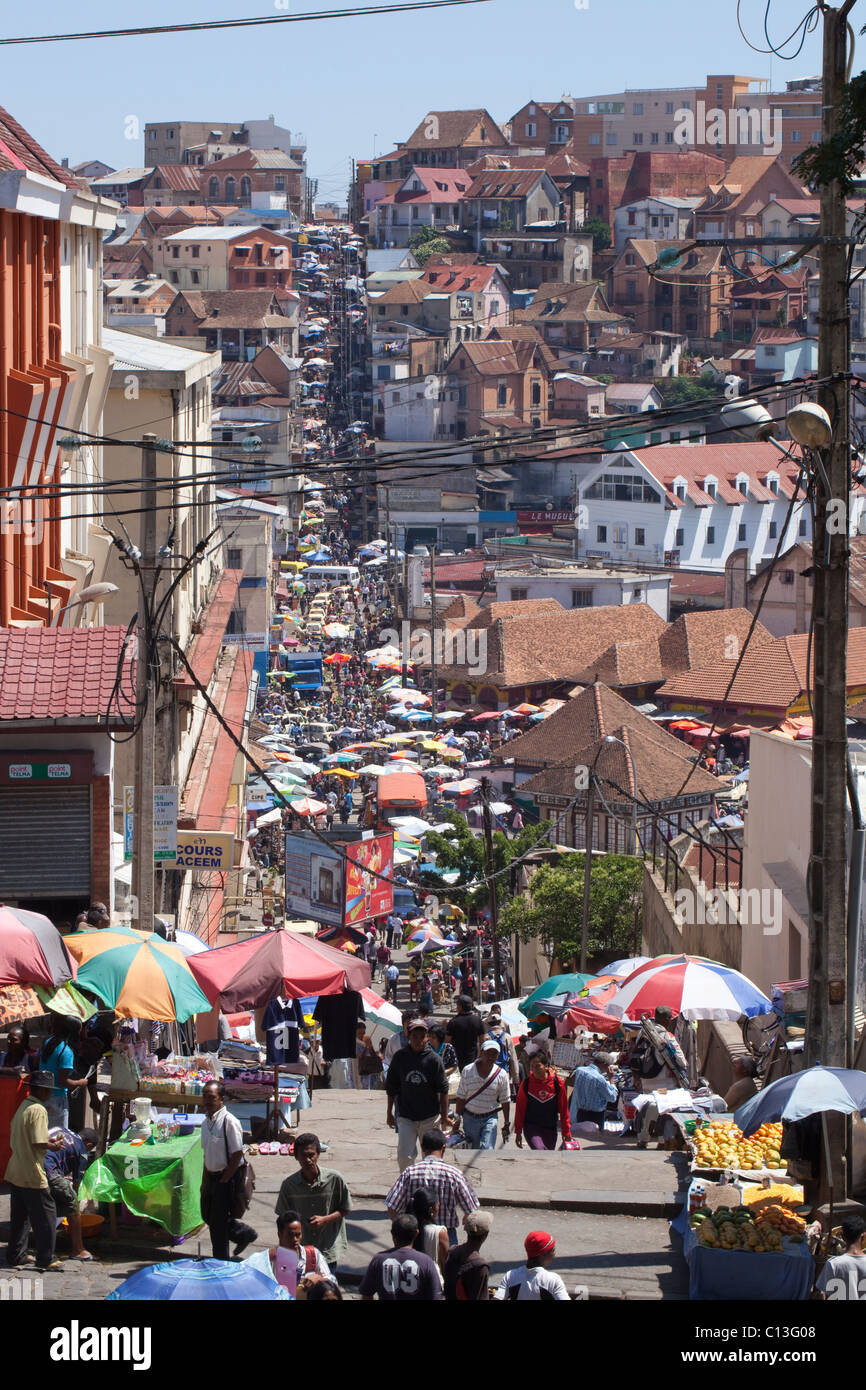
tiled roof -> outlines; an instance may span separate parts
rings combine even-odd
[[[478,681],[482,676],[486,683],[500,689],[564,681],[585,683],[594,679],[595,664],[616,641],[640,640],[657,635],[665,626],[664,622],[648,605],[635,603],[625,607],[608,606],[574,610],[551,608],[526,616],[515,615],[494,619],[487,628],[485,672],[457,667],[441,670],[440,675],[455,679]],[[484,615],[483,611],[466,626],[473,629]]]
[[[731,162],[722,180],[717,184],[711,184],[709,193],[699,211],[710,211],[717,203],[719,194],[731,194],[731,200],[724,202],[724,211],[733,211],[752,197],[755,186],[766,172],[772,170],[777,175],[787,191],[795,197],[795,190],[800,187],[776,156],[738,156]]]
[[[155,167],[145,182],[153,192],[158,180],[169,189],[194,193],[198,193],[201,170],[194,166],[181,164],[162,164]]]
[[[209,165],[197,166],[200,178],[208,178],[217,172],[227,170],[231,172],[250,170],[268,170],[272,169],[289,170],[300,170],[301,166],[286,153],[279,149],[248,149]]]
[[[701,707],[744,706],[760,711],[785,713],[807,690],[807,654],[810,641],[806,633],[761,642],[756,648],[750,643],[726,701],[726,692],[737,662],[733,659],[718,661],[667,681],[656,694],[671,701],[699,703]],[[849,691],[866,688],[866,628],[849,629],[847,682]]]
[[[0,720],[104,719],[107,713],[116,721],[119,715],[116,698],[112,701],[126,629],[120,625],[85,629],[0,629]],[[120,699],[122,713],[129,718],[134,706],[134,684],[131,643],[125,657]]]
[[[488,289],[492,280],[499,274],[496,265],[464,265],[462,266],[436,266],[426,268],[420,281],[414,282],[434,288],[438,292],[458,293],[463,292],[480,292]]]
[[[665,239],[655,240],[640,238],[629,238],[616,264],[620,266],[624,256],[632,251],[647,265],[654,265],[663,250],[674,248],[682,249],[684,259],[675,267],[653,271],[654,278],[673,281],[694,279],[701,280],[720,267],[723,248],[696,245],[691,240]],[[697,258],[693,266],[688,266],[685,262],[693,252]]]
[[[399,304],[420,303],[431,293],[430,283],[419,278],[398,281],[392,285],[374,300],[377,307],[382,304],[388,305]]]
[[[376,207],[393,204],[413,204],[456,203],[461,199],[468,188],[471,181],[465,171],[457,169],[417,166],[413,166],[403,185],[394,193],[376,201]],[[411,181],[419,181],[423,186],[420,192],[406,186]]]
[[[86,182],[74,175],[71,171],[60,166],[14,118],[5,108],[0,107],[0,170],[22,169],[41,174],[71,189],[87,188]]]
[[[607,389],[607,397],[610,402],[614,403],[618,401],[633,402],[641,402],[655,389],[652,383],[623,383],[609,385]]]
[[[589,173],[588,166],[567,151],[562,150],[550,155],[486,155],[466,167],[467,171],[475,177],[486,170],[509,169],[544,169],[555,182],[565,181],[573,177],[587,177]]]
[[[468,199],[485,198],[525,197],[530,194],[545,171],[539,168],[515,171],[510,169],[485,172],[474,179],[464,196]]]
[[[458,371],[463,369],[459,362],[463,354],[469,362],[481,375],[500,376],[515,373],[524,373],[531,365],[537,365],[542,356],[539,345],[521,340],[496,340],[488,338],[483,341],[464,342],[457,347],[446,365],[446,369]]]
[[[583,320],[593,309],[605,316],[602,321],[623,321],[621,316],[609,310],[602,287],[599,283],[568,283],[547,281],[537,289],[531,303],[523,310],[517,311],[517,321],[526,323],[550,320],[554,318],[562,320]]]
[[[603,743],[609,737],[622,738],[634,758],[637,775],[637,793],[655,801],[674,795],[692,767],[689,748],[602,683],[593,683],[538,725],[492,754],[493,765],[512,759],[516,768],[548,770],[520,785],[522,790],[574,797],[574,766],[591,766],[597,755],[596,771],[602,781],[606,778],[630,793],[636,791],[628,758],[620,745]],[[701,769],[694,769],[688,786],[691,793],[713,793],[718,787],[716,779]],[[617,799],[614,787],[607,793]]]
[[[404,148],[419,147],[429,149],[460,147],[466,142],[476,126],[484,124],[487,138],[483,145],[479,142],[480,149],[488,144],[492,146],[507,146],[508,142],[503,133],[483,107],[469,110],[429,111],[404,143]],[[403,152],[403,148],[390,158],[399,157]],[[381,163],[381,156],[374,162]],[[430,133],[435,130],[435,137]]]
[[[745,499],[735,486],[737,475],[745,475],[748,479],[750,500],[771,501],[774,496],[764,481],[769,473],[776,473],[779,477],[779,496],[790,498],[794,493],[798,472],[797,465],[787,462],[774,446],[767,442],[736,442],[721,444],[691,445],[659,445],[645,451],[639,449],[631,451],[666,490],[666,500],[676,508],[684,504],[673,492],[675,479],[683,478],[687,486],[687,497],[697,505],[714,506],[714,499],[704,490],[704,484],[711,476],[717,480],[717,501],[738,505]]]
[[[479,612],[467,626],[473,628],[488,628],[497,620],[529,619],[539,614],[560,613],[565,611],[560,603],[555,598],[541,598],[532,600],[494,601]]]
[[[169,309],[170,314],[179,299],[183,299],[198,322],[199,326],[235,328],[255,326],[275,317],[282,324],[284,317],[278,312],[273,289],[228,291],[208,291],[184,290],[179,292],[177,298]]]
[[[559,360],[554,352],[544,341],[537,329],[529,324],[509,324],[511,325],[494,326],[483,341],[520,341],[534,344],[551,372],[555,372]]]
[[[694,670],[726,656],[726,647],[739,653],[746,641],[753,618],[747,609],[737,608],[684,614],[671,624],[659,638],[658,643],[664,669],[668,676],[681,671]],[[750,648],[756,648],[774,639],[759,620],[749,640]]]

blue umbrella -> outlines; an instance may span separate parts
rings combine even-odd
[[[783,1077],[772,1083],[738,1109],[734,1115],[735,1122],[747,1138],[764,1123],[781,1120],[796,1121],[817,1113],[828,1111],[849,1114],[866,1112],[866,1073],[858,1070],[826,1067],[819,1064],[804,1071]]]
[[[327,563],[331,561],[332,557],[327,551],[319,551],[305,556],[305,560],[307,564],[312,564]]]
[[[287,1300],[291,1297],[286,1289],[263,1273],[242,1263],[209,1259],[183,1259],[144,1267],[128,1278],[109,1295],[106,1301],[172,1301]]]
[[[432,720],[432,714],[428,711],[417,711],[409,713],[405,716],[408,722],[423,722]]]

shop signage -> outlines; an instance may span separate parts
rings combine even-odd
[[[154,849],[154,861],[170,865],[176,860],[177,848],[178,791],[176,786],[155,786],[154,791],[154,823],[153,827]],[[124,820],[124,858],[128,863],[133,856],[134,787],[123,787]]]
[[[178,834],[177,849],[175,867],[179,869],[193,869],[225,872],[233,867],[234,837],[231,833],[217,833],[181,830]]]
[[[36,780],[69,779],[71,775],[71,765],[67,763],[10,763],[8,769],[9,780]]]
[[[572,509],[546,510],[517,509],[516,516],[518,524],[546,524],[557,525],[564,524],[571,525],[574,521],[574,513]]]

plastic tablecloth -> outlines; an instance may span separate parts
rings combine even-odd
[[[162,1143],[134,1145],[119,1139],[101,1158],[86,1170],[79,1191],[79,1200],[121,1202],[135,1215],[154,1220],[175,1236],[185,1235],[202,1224],[200,1199],[203,1165],[203,1153],[200,1135],[197,1129],[194,1134],[177,1137]]]
[[[697,1234],[688,1223],[688,1196],[681,1212],[671,1224],[683,1239],[683,1252],[689,1271],[689,1298],[698,1301],[803,1301],[809,1299],[814,1279],[814,1262],[805,1241],[780,1253],[761,1253],[706,1248],[698,1244]]]

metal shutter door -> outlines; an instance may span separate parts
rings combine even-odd
[[[13,897],[88,896],[90,892],[91,835],[91,795],[89,787],[60,787],[53,785],[0,791],[0,901]]]

